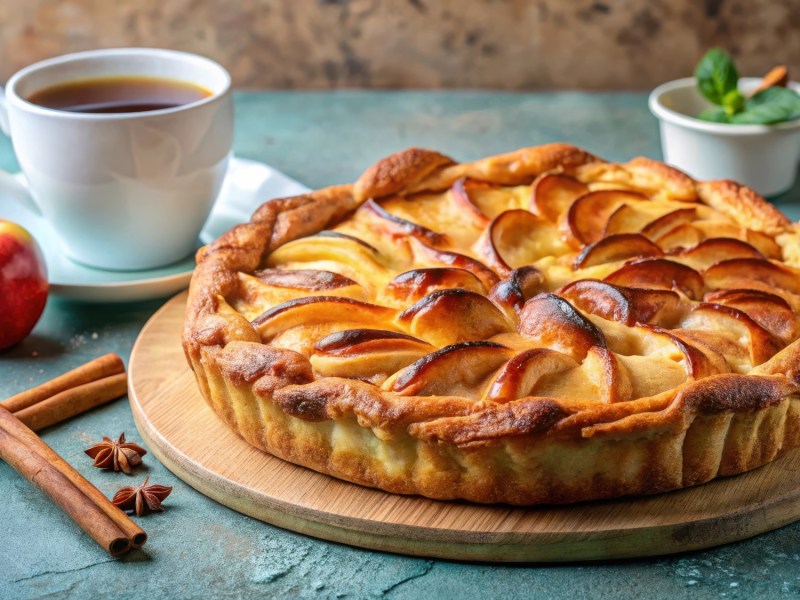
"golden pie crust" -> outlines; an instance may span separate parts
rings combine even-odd
[[[248,442],[280,458],[349,481],[398,493],[488,503],[564,503],[673,490],[757,468],[800,444],[800,229],[750,189],[729,181],[698,182],[665,164],[644,157],[615,165],[568,144],[548,144],[462,164],[428,149],[410,149],[379,161],[355,182],[263,204],[250,219],[198,252],[183,331],[183,347],[203,395],[215,412]]]

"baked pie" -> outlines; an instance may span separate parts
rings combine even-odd
[[[263,204],[252,217],[197,253],[182,341],[202,394],[217,414],[248,442],[280,458],[342,479],[396,493],[488,503],[564,503],[678,489],[753,469],[800,445],[800,229],[751,190],[730,181],[699,182],[662,163],[642,157],[616,165],[568,144],[549,144],[462,164],[434,151],[410,149],[379,161],[351,185],[341,185]]]

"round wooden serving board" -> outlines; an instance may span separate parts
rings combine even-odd
[[[204,494],[237,511],[278,526],[320,538],[378,550],[431,557],[488,561],[571,561],[652,556],[698,549],[744,539],[800,519],[800,452],[793,451],[774,463],[737,477],[717,480],[695,488],[660,495],[567,506],[523,508],[436,501],[423,498],[395,495],[341,481],[283,461],[251,446],[220,421],[201,397],[181,349],[180,338],[186,293],[169,300],[145,325],[133,349],[129,369],[129,395],[137,427],[154,454],[178,476]]]

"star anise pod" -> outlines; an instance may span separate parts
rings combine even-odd
[[[149,475],[140,486],[126,486],[117,491],[112,500],[112,503],[127,512],[134,512],[138,516],[142,516],[151,512],[162,511],[164,510],[161,503],[172,491],[172,487],[157,485],[148,485]]]
[[[134,443],[126,442],[125,435],[123,431],[116,442],[107,436],[103,436],[103,441],[96,444],[85,450],[86,454],[94,459],[94,467],[122,471],[127,474],[132,474],[133,468],[142,464],[142,456],[146,455],[146,450]]]

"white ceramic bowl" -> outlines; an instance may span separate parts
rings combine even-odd
[[[793,185],[800,160],[800,119],[775,125],[742,125],[714,123],[695,118],[700,112],[711,105],[698,91],[695,78],[683,78],[666,83],[654,89],[649,98],[650,111],[659,119],[664,160],[700,180],[731,179],[748,186],[765,196],[774,196],[788,190]],[[761,78],[740,78],[739,88],[744,94],[753,90],[760,84]],[[789,85],[800,93],[800,85],[794,82]]]

